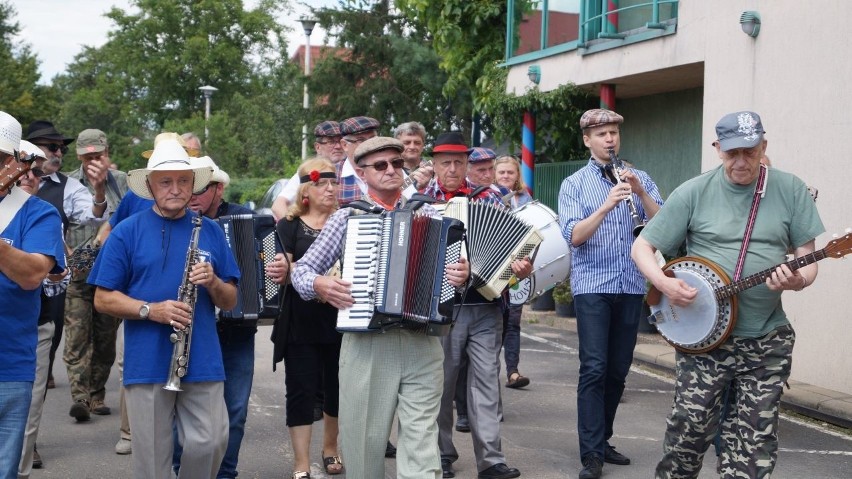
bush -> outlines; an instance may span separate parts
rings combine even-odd
[[[572,290],[571,289],[570,280],[567,280],[555,286],[553,290],[553,299],[556,304],[568,304],[573,302]]]
[[[243,204],[249,201],[253,201],[258,204],[271,185],[280,178],[275,177],[235,178],[231,176],[231,182],[225,193],[225,200],[232,203]]]

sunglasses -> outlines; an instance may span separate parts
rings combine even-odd
[[[40,178],[46,176],[45,172],[42,170],[38,168],[30,168],[29,172],[31,172],[36,178]]]
[[[63,155],[67,153],[69,149],[66,145],[54,143],[48,144],[37,144],[37,146],[46,147],[51,153],[55,153],[60,150]]]
[[[214,182],[210,183],[201,190],[193,194],[196,195],[201,195],[205,193],[212,187],[214,187],[220,183],[217,182]]]
[[[402,169],[404,165],[404,158],[397,158],[390,161],[383,160],[369,165],[361,165],[362,168],[373,167],[377,171],[383,171],[387,170],[389,164],[393,166],[396,170]]]

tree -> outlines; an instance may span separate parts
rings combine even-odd
[[[29,45],[17,43],[14,38],[20,31],[20,26],[14,19],[16,13],[12,5],[3,0],[0,4],[0,73],[0,110],[7,112],[21,122],[25,131],[28,124],[35,119],[47,118],[47,113],[53,110],[57,103],[57,98],[51,88],[37,83],[40,78],[38,67],[39,63],[35,55],[31,51]]]
[[[132,0],[133,12],[114,8],[107,15],[115,24],[106,43],[98,48],[86,48],[55,82],[62,93],[63,102],[59,123],[66,132],[98,127],[108,133],[114,158],[123,169],[141,166],[140,152],[151,148],[153,137],[165,127],[181,132],[189,130],[204,135],[204,99],[198,87],[209,84],[219,88],[213,98],[214,107],[208,125],[211,138],[205,149],[233,177],[248,173],[280,174],[283,169],[282,155],[296,150],[301,140],[299,130],[289,125],[301,102],[294,67],[280,54],[287,51],[282,29],[273,15],[286,5],[286,0],[261,0],[253,10],[244,10],[242,0]]]
[[[425,125],[431,137],[459,120],[449,108],[442,90],[448,76],[439,68],[439,58],[431,46],[429,37],[422,28],[392,10],[387,0],[374,1],[350,0],[333,9],[318,9],[313,12],[338,46],[333,52],[317,60],[309,82],[313,100],[310,125],[326,119],[340,119],[360,115],[372,116],[384,123],[386,135],[393,126],[408,121],[419,121]]]

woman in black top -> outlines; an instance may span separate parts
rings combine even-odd
[[[287,425],[289,429],[295,457],[293,479],[310,478],[310,448],[314,406],[319,391],[323,394],[324,432],[322,455],[327,474],[339,474],[344,471],[337,447],[338,425],[338,366],[342,335],[336,331],[337,309],[318,300],[304,301],[288,283],[282,310],[273,330],[273,341],[275,345],[274,364],[284,359],[285,371]],[[305,253],[319,234],[328,218],[337,208],[337,191],[338,183],[334,166],[327,160],[319,158],[305,161],[299,168],[300,184],[297,197],[287,216],[278,222],[277,231],[287,256],[291,263],[297,262]]]

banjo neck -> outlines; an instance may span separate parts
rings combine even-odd
[[[718,299],[722,300],[733,296],[752,287],[763,284],[776,268],[782,264],[786,265],[791,271],[795,271],[800,268],[830,257],[839,258],[849,253],[848,246],[844,247],[844,243],[852,241],[852,233],[847,233],[844,237],[832,241],[824,248],[815,252],[801,256],[748,276],[739,280],[720,287],[715,290],[715,294]]]

